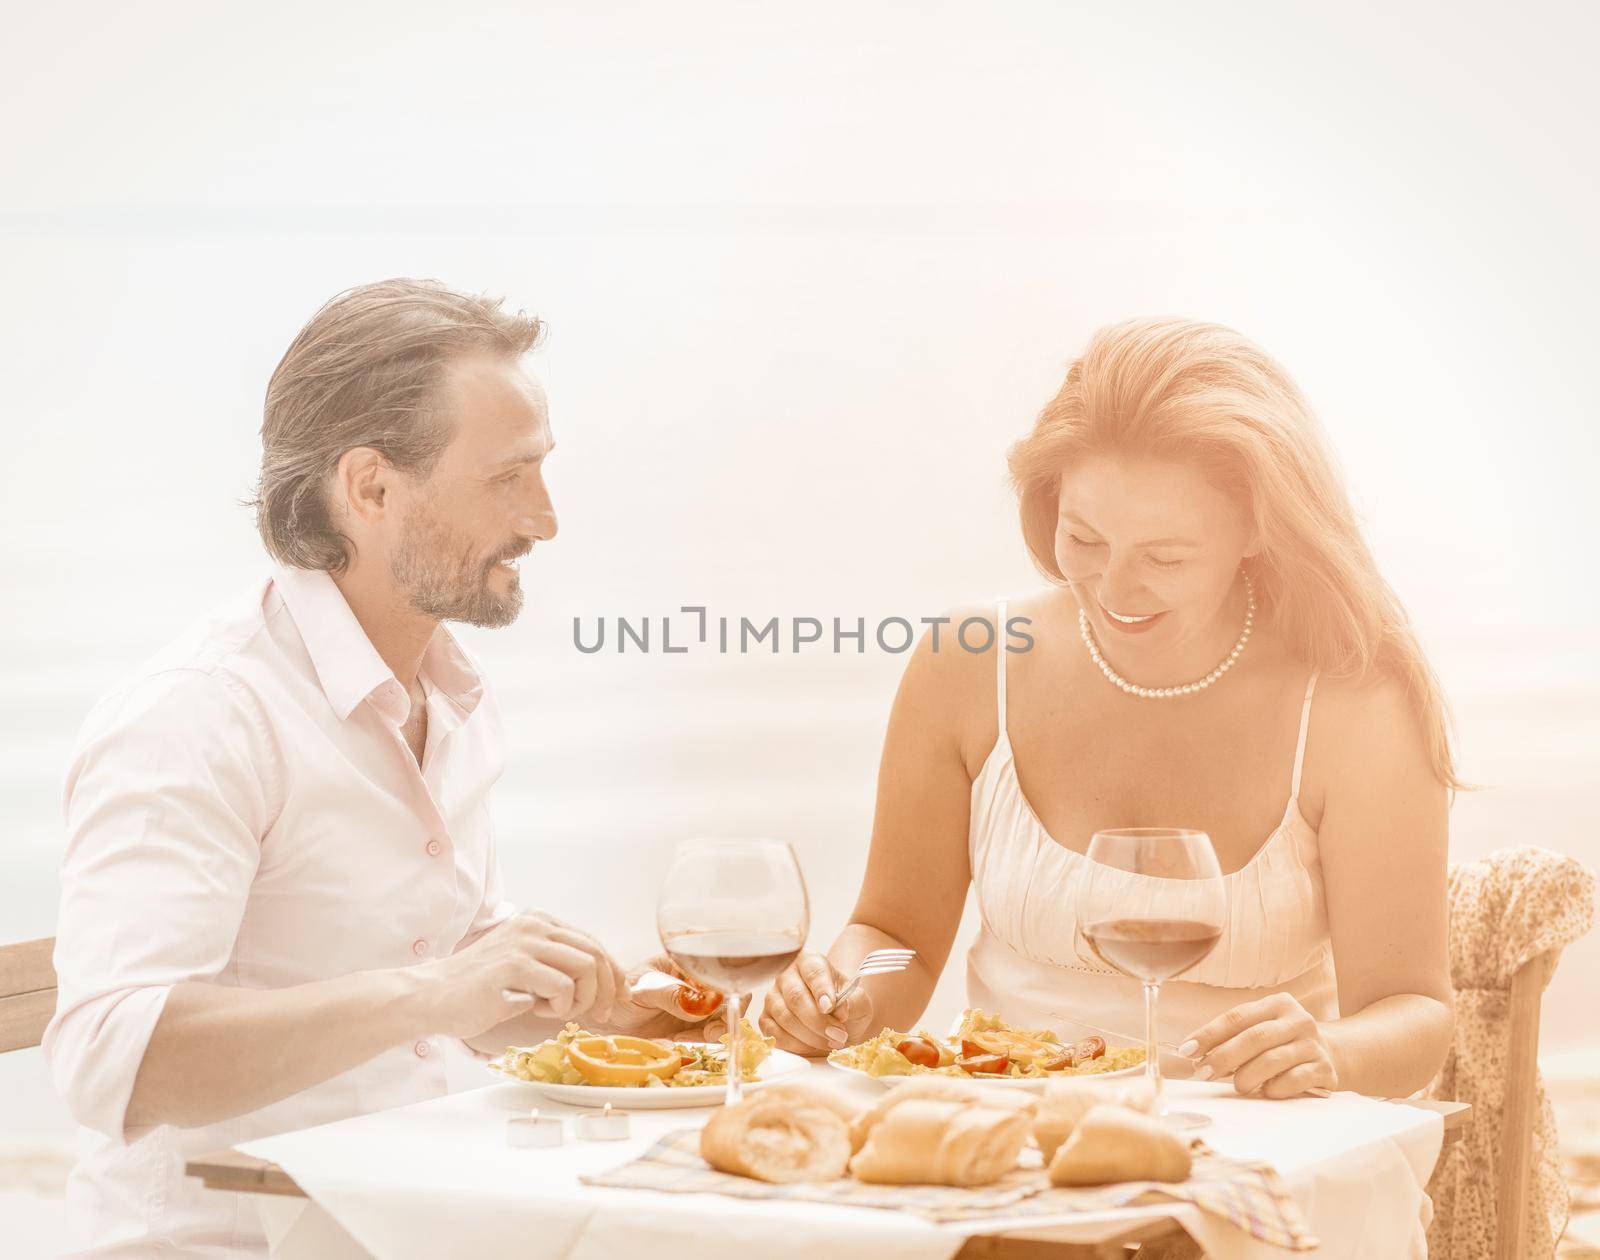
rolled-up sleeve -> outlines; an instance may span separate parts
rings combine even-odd
[[[68,840],[61,870],[61,904],[55,952],[59,1004],[42,1043],[58,1090],[79,1122],[123,1142],[135,1140],[142,1131],[125,1129],[126,1112],[143,1056],[174,984],[218,978],[228,967],[271,813],[270,754],[263,746],[265,731],[232,681],[199,669],[183,669],[155,674],[101,702],[85,723],[67,774],[64,801]]]

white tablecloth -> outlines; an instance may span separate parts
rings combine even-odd
[[[709,1111],[635,1111],[629,1142],[577,1142],[551,1150],[508,1148],[504,1120],[538,1104],[542,1114],[575,1114],[543,1102],[526,1086],[504,1084],[245,1144],[243,1151],[281,1165],[312,1201],[255,1196],[279,1260],[334,1260],[341,1231],[375,1260],[502,1260],[639,1260],[646,1255],[714,1260],[816,1260],[817,1255],[883,1260],[950,1260],[968,1234],[1000,1232],[993,1221],[939,1225],[884,1210],[587,1187],[577,1178],[624,1164],[669,1130],[704,1121]],[[1349,1095],[1276,1102],[1236,1097],[1229,1084],[1169,1082],[1171,1104],[1213,1116],[1202,1137],[1220,1153],[1267,1159],[1280,1171],[1322,1246],[1315,1257],[1425,1257],[1425,1227],[1430,1209],[1423,1189],[1442,1146],[1442,1120],[1426,1110]],[[1026,1236],[1088,1241],[1107,1236],[1109,1223],[1155,1214],[1173,1215],[1218,1260],[1283,1260],[1289,1253],[1257,1243],[1241,1231],[1187,1204],[1026,1221]],[[867,1099],[877,1092],[869,1082],[847,1083]],[[841,1075],[820,1064],[815,1070],[837,1086]]]

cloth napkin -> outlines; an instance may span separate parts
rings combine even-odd
[[[580,1178],[587,1185],[681,1193],[714,1193],[742,1199],[773,1199],[908,1211],[936,1223],[986,1219],[1020,1220],[1121,1207],[1157,1196],[1190,1203],[1233,1224],[1262,1242],[1296,1252],[1311,1251],[1319,1245],[1275,1169],[1269,1164],[1223,1157],[1197,1139],[1192,1141],[1193,1171],[1184,1183],[1132,1182],[1093,1188],[1052,1187],[1035,1151],[1025,1151],[1023,1165],[997,1182],[979,1187],[873,1185],[846,1178],[820,1183],[772,1184],[715,1171],[700,1158],[698,1128],[671,1132],[637,1158],[613,1170]]]

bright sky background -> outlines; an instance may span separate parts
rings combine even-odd
[[[1093,328],[1134,314],[1180,313],[1234,324],[1287,364],[1323,414],[1386,572],[1411,607],[1459,708],[1466,774],[1493,786],[1456,807],[1457,856],[1533,841],[1595,862],[1597,720],[1593,370],[1599,261],[1593,6],[1476,4],[809,4],[279,4],[268,5],[10,5],[0,57],[0,343],[7,383],[0,488],[1,685],[12,715],[0,775],[7,882],[0,881],[0,940],[53,931],[60,769],[93,696],[263,566],[247,512],[265,379],[301,322],[329,295],[354,283],[404,273],[502,293],[547,317],[561,538],[524,568],[530,609],[511,631],[468,636],[499,684],[514,744],[499,808],[512,894],[600,928],[624,951],[649,945],[653,891],[673,839],[692,833],[780,833],[797,841],[815,889],[818,944],[848,912],[864,856],[878,743],[901,658],[584,658],[571,647],[571,616],[658,616],[692,603],[732,616],[915,617],[1034,585],[1003,484],[1003,460]],[[1588,943],[1559,974],[1546,1039],[1600,1034],[1579,991]]]

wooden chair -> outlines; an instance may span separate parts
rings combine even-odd
[[[1496,1260],[1512,1260],[1521,1255],[1520,1242],[1527,1231],[1533,1166],[1533,1143],[1538,1104],[1537,1057],[1543,992],[1554,972],[1560,950],[1551,950],[1529,961],[1515,973],[1510,990],[1506,1088],[1500,1127],[1501,1164],[1497,1200]]]
[[[1522,1243],[1529,1221],[1535,1123],[1539,1110],[1537,1060],[1542,996],[1558,961],[1559,951],[1554,949],[1529,961],[1515,973],[1509,991],[1505,1090],[1498,1129],[1499,1168],[1496,1175],[1494,1260],[1522,1260]],[[1443,1160],[1429,1186],[1430,1195],[1436,1195],[1441,1175],[1448,1166]],[[1486,1124],[1492,1123],[1492,1111],[1486,1108],[1481,1120]]]
[[[0,947],[0,1053],[38,1046],[56,1008],[56,978],[52,963],[54,938],[45,938]]]
[[[1559,1209],[1564,1187],[1549,1169],[1554,1147],[1554,1121],[1537,1066],[1541,1001],[1563,948],[1588,930],[1593,917],[1594,877],[1574,859],[1530,846],[1517,846],[1475,862],[1453,865],[1450,874],[1451,971],[1456,998],[1456,1044],[1429,1095],[1469,1102],[1477,1115],[1470,1139],[1443,1154],[1428,1188],[1437,1211],[1430,1233],[1430,1254],[1448,1260],[1457,1255],[1491,1255],[1497,1260],[1542,1260],[1554,1256],[1558,1229],[1543,1218],[1547,1198]]]

